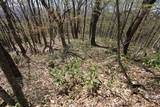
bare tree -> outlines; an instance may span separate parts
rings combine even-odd
[[[73,12],[73,16],[75,19],[73,21],[73,25],[71,29],[73,29],[73,37],[77,39],[78,39],[78,35],[80,30],[80,17],[79,19],[80,15],[82,6],[83,6],[84,2],[83,0],[78,0],[74,1],[76,0],[72,0]]]
[[[97,46],[95,39],[96,35],[97,24],[99,17],[101,14],[101,10],[100,6],[101,4],[101,0],[95,0],[94,8],[92,12],[92,16],[90,26],[90,33],[91,41],[91,45],[96,46]]]
[[[83,34],[82,38],[84,41],[86,27],[86,21],[87,15],[87,11],[88,5],[87,7],[88,3],[88,0],[85,0],[85,7],[84,20],[83,30]]]
[[[142,6],[138,14],[137,15],[137,16],[133,22],[128,29],[126,35],[126,37],[123,49],[123,53],[126,54],[127,54],[128,50],[128,48],[133,37],[139,26],[144,18],[150,10],[155,2],[157,1],[155,0],[144,0],[142,4]]]
[[[42,5],[45,7],[48,12],[49,16],[50,14],[54,20],[57,24],[58,28],[58,32],[59,32],[63,47],[66,48],[67,46],[67,42],[66,44],[65,37],[64,27],[63,16],[62,18],[61,13],[58,13],[61,11],[55,11],[55,9],[48,6],[46,2],[44,1],[46,0],[41,0]]]
[[[11,12],[11,11],[7,5],[7,2],[5,1],[0,1],[0,4],[5,14],[8,24],[10,29],[17,44],[21,50],[23,56],[26,56],[26,51],[22,44],[22,42],[20,37],[21,36],[17,34],[19,33],[16,32],[16,26],[13,24],[16,23],[15,18],[14,18],[12,13]]]
[[[131,85],[132,84],[130,79],[126,72],[126,71],[121,62],[121,58],[120,60],[121,56],[121,52],[120,48],[121,42],[120,43],[121,39],[121,31],[120,18],[119,5],[119,0],[116,0],[116,9],[117,23],[117,56],[118,62],[120,66],[122,71],[127,79],[129,84]]]

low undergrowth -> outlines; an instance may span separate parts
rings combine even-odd
[[[143,59],[144,63],[143,64],[147,65],[149,67],[156,69],[160,71],[160,54],[157,54],[156,56],[152,58],[148,57],[144,57]]]
[[[56,91],[57,89],[58,94],[64,95],[68,95],[72,92],[77,92],[77,94],[79,93],[84,89],[86,89],[89,96],[94,96],[98,94],[97,92],[101,83],[97,76],[97,72],[96,71],[97,67],[92,63],[88,60],[83,62],[80,60],[82,59],[71,57],[63,64],[59,64],[59,65],[53,68],[48,68],[49,73],[53,80],[53,84],[57,87]]]

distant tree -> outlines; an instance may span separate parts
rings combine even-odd
[[[84,3],[84,0],[72,0],[73,14],[73,18],[75,18],[73,21],[73,25],[71,29],[73,29],[73,37],[77,39],[78,39],[78,35],[80,30],[80,18],[79,18],[81,13],[81,9]]]
[[[65,40],[65,36],[64,23],[63,15],[59,12],[61,12],[59,9],[59,8],[61,8],[56,5],[58,9],[57,10],[57,11],[53,8],[55,7],[51,8],[50,5],[49,7],[45,0],[40,0],[42,4],[45,8],[50,16],[52,16],[52,17],[57,25],[58,31],[59,35],[60,33],[61,42],[62,40],[62,45],[65,49],[67,46],[67,44]]]
[[[90,27],[90,33],[91,41],[91,45],[96,46],[97,44],[96,43],[96,39],[95,41],[96,37],[95,39],[96,35],[97,24],[100,14],[101,16],[101,10],[100,6],[101,4],[101,0],[95,0],[94,8],[93,8],[91,20]]]
[[[87,11],[88,5],[87,7],[88,3],[88,0],[85,0],[85,8],[84,12],[85,10],[84,17],[84,21],[83,30],[83,34],[82,38],[84,41],[86,27],[86,21],[87,15]]]
[[[31,20],[34,18],[29,18],[28,13],[28,12],[25,5],[23,4],[25,3],[20,0],[17,0],[18,4],[19,4],[20,10],[22,13],[27,24],[28,30],[29,31],[28,36],[30,36],[30,39],[33,45],[33,48],[32,46],[34,53],[37,53],[36,44],[36,43],[35,40],[36,42],[34,35],[35,33],[33,31],[33,24],[31,24]],[[28,10],[29,10],[29,9],[28,8]]]

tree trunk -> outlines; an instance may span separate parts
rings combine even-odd
[[[93,9],[91,22],[90,27],[90,33],[91,41],[91,45],[96,46],[97,45],[95,40],[96,34],[97,23],[100,15],[101,14],[100,3],[101,5],[101,0],[96,0],[95,3],[94,9]]]
[[[11,57],[8,53],[3,47],[1,43],[0,44],[0,66],[2,69],[2,70],[4,73],[8,81],[11,86],[14,93],[17,98],[18,102],[20,103],[22,107],[29,107],[27,100],[26,100],[22,91],[22,89],[20,85],[17,80],[21,74],[18,74],[20,73],[17,67]],[[15,77],[15,73],[18,73],[16,76]],[[20,78],[21,81],[23,79],[21,78]],[[18,75],[18,77],[17,79],[17,75]]]
[[[132,84],[131,81],[131,80],[127,74],[127,73],[123,65],[122,66],[121,57],[121,53],[120,49],[121,39],[122,35],[121,34],[121,29],[120,18],[119,5],[119,0],[116,0],[116,9],[117,23],[117,32],[118,30],[117,37],[117,57],[119,66],[120,66],[123,73],[127,80],[130,85]]]
[[[46,0],[40,0],[42,4],[46,9],[49,15],[51,15],[56,23],[57,23],[58,28],[58,32],[59,32],[62,44],[62,45],[65,49],[67,46],[67,44],[65,40],[64,29],[64,25],[62,21],[62,18],[60,16],[56,16],[55,11],[55,9],[53,8],[48,7],[48,6],[45,1]],[[57,14],[59,14],[58,12]]]
[[[77,24],[75,19],[73,21],[73,29],[72,27],[74,35],[72,36],[76,39],[78,39],[78,36],[76,26]],[[75,0],[72,0],[73,12],[73,17],[75,18],[76,16],[76,11]]]
[[[142,21],[145,16],[150,10],[152,7],[152,5],[157,1],[155,0],[144,0],[142,4],[142,7],[136,18],[129,28],[126,34],[126,38],[125,43],[123,49],[123,53],[126,55],[127,54],[130,43],[134,35]]]
[[[85,7],[84,20],[83,33],[83,37],[82,35],[83,42],[85,37],[86,24],[87,11],[87,6],[88,0],[85,0]]]
[[[0,85],[0,96],[4,101],[5,102],[9,105],[15,106],[16,103],[14,99],[12,99],[12,98]]]
[[[8,23],[8,25],[11,31],[16,42],[21,50],[23,56],[26,56],[26,51],[21,42],[21,39],[17,33],[16,30],[14,23],[16,23],[14,18],[11,12],[11,11],[7,5],[8,4],[4,1],[0,1],[0,4],[3,10],[6,17],[6,19]]]

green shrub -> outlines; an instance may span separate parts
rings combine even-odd
[[[72,91],[77,87],[86,87],[88,91],[89,95],[96,95],[100,84],[101,84],[100,80],[98,79],[97,72],[97,67],[89,61],[86,61],[84,64],[84,65],[87,69],[87,71],[82,71],[81,66],[82,68],[82,63],[79,62],[81,62],[80,59],[76,58],[71,58],[66,61],[68,61],[67,64],[58,66],[54,68],[48,68],[50,76],[51,76],[53,80],[53,84],[57,86],[57,90],[58,90],[60,94],[62,92],[68,95],[70,91]]]
[[[87,88],[88,90],[88,95],[95,96],[99,95],[98,94],[98,91],[100,87],[101,83],[101,81],[99,79],[97,75],[97,69],[96,65],[92,64],[90,61],[86,61],[86,63],[85,63],[89,71],[88,73],[85,81],[84,84]]]
[[[48,68],[49,72],[49,73],[51,76],[53,80],[53,82],[57,87],[59,91],[67,90],[65,91],[68,91],[64,93],[67,94],[68,94],[70,90],[72,90],[76,85],[81,84],[81,83],[84,79],[84,74],[80,69],[80,59],[76,58],[70,58],[68,61],[69,64],[65,65],[58,66],[53,69],[52,68]],[[60,87],[63,87],[61,90]]]
[[[160,55],[158,55],[153,58],[145,57],[144,60],[144,64],[148,66],[149,67],[159,70],[160,70]]]

